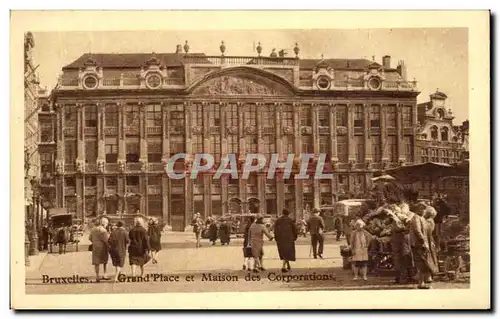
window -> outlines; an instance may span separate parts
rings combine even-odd
[[[403,126],[404,128],[408,128],[412,127],[412,107],[410,106],[404,106],[403,109]]]
[[[127,105],[125,109],[126,123],[127,126],[132,126],[139,125],[139,106],[137,105]]]
[[[238,106],[235,104],[229,104],[227,108],[226,119],[226,123],[227,127],[237,127],[238,125]]]
[[[162,177],[160,176],[148,176],[148,180],[147,181],[148,185],[161,185],[162,183]]]
[[[117,186],[117,177],[113,176],[109,176],[105,178],[105,180],[106,186]]]
[[[303,106],[300,110],[300,125],[303,126],[312,126],[312,114],[311,107],[309,106]]]
[[[257,153],[257,145],[258,141],[257,136],[249,135],[251,136],[246,136],[246,149],[247,153]]]
[[[257,185],[257,175],[254,173],[250,173],[247,180],[247,184],[250,185]]]
[[[227,151],[229,154],[236,153],[234,154],[238,153],[238,137],[234,135],[230,135],[228,136],[227,137],[227,145],[228,143]]]
[[[355,149],[355,154],[356,162],[359,163],[363,163],[364,161],[365,155],[365,151],[364,136],[356,136],[354,137]]]
[[[393,162],[397,162],[398,158],[397,149],[397,136],[387,136],[387,155],[390,161]]]
[[[126,176],[126,185],[129,186],[138,186],[140,181],[139,176]]]
[[[407,162],[412,162],[414,161],[413,156],[413,144],[412,137],[408,136],[405,136],[403,140],[404,148],[404,152],[405,158]]]
[[[355,112],[354,117],[355,115],[354,122],[354,127],[359,127],[357,128],[364,127],[364,112],[363,105],[356,105],[355,108]]]
[[[85,159],[86,163],[95,163],[97,159],[98,147],[98,145],[97,140],[86,140],[85,143]]]
[[[76,215],[76,196],[66,196],[65,199],[65,208],[66,208],[68,213],[75,215]]]
[[[85,108],[85,127],[97,127],[97,106],[95,105],[86,105]]]
[[[117,138],[113,137],[106,137],[105,140],[105,159],[106,163],[117,163],[118,153],[118,142]]]
[[[155,163],[160,163],[162,158],[162,144],[161,140],[155,140],[151,139],[147,141],[148,145],[148,149],[147,147],[148,157],[148,162]]]
[[[381,139],[380,136],[373,136],[372,139],[371,150],[372,148],[372,158],[374,163],[380,163],[382,159]]]
[[[282,140],[283,146],[283,152],[286,156],[286,154],[294,153],[294,137],[289,135],[285,135],[287,136],[283,136]]]
[[[162,126],[162,106],[158,104],[149,104],[151,105],[147,105],[146,114],[146,126],[149,127],[157,127]]]
[[[95,187],[97,184],[97,180],[96,176],[86,176],[85,179],[85,186],[88,187]]]
[[[204,153],[203,146],[203,137],[199,135],[195,135],[193,136],[192,137],[192,143],[193,153],[198,154]]]
[[[380,106],[378,105],[372,105],[370,108],[370,126],[373,128],[380,128]]]
[[[53,154],[51,153],[41,153],[40,156],[41,173],[45,173],[45,172],[49,173],[53,172],[54,163],[53,158]]]
[[[293,111],[291,107],[285,107],[283,108],[282,119],[282,123],[283,127],[288,127],[293,128],[294,124],[293,123]]]
[[[40,141],[46,143],[55,141],[54,140],[54,132],[53,127],[51,122],[47,122],[43,121],[44,122],[40,122]]]
[[[210,127],[219,127],[220,125],[220,106],[217,104],[211,104],[209,107],[209,123]]]
[[[106,105],[105,110],[105,126],[108,127],[118,127],[118,116],[119,118],[118,107],[115,105]]]
[[[196,126],[203,127],[203,106],[200,104],[195,104],[192,109],[192,117],[193,125]]]
[[[313,141],[312,136],[303,136],[301,137],[302,149],[302,153],[313,154],[314,152],[313,145]]]
[[[387,127],[396,127],[397,117],[397,106],[395,105],[388,105],[386,109],[387,111]]]
[[[77,109],[75,105],[66,105],[64,109],[65,123],[65,127],[76,128],[77,124]]]
[[[322,154],[327,154],[327,157],[330,157],[330,151],[329,153],[330,147],[330,141],[328,136],[319,136],[319,152]]]
[[[347,106],[343,106],[341,105],[336,107],[336,126],[347,126]]]
[[[425,163],[429,161],[428,152],[428,150],[426,149],[422,149],[421,152],[421,162]]]
[[[321,108],[318,113],[318,120],[319,126],[324,127],[328,127],[329,125],[329,109],[327,108]]]
[[[264,141],[263,149],[263,153],[267,155],[273,154],[276,153],[276,147],[275,138],[274,136],[266,135],[267,136],[263,136],[263,143]]]
[[[432,126],[430,130],[431,130],[431,139],[434,140],[438,140],[438,130],[437,126]]]
[[[171,106],[170,119],[170,126],[180,128],[178,129],[183,129],[185,126],[184,107],[182,106],[173,106],[172,108]]]
[[[262,115],[262,126],[265,127],[274,127],[275,125],[275,111],[273,106],[269,105],[263,105],[265,106],[261,107],[260,111]]]
[[[182,136],[170,136],[170,150],[171,156],[178,153],[185,153],[185,148],[184,137]]]
[[[250,105],[246,107],[244,115],[244,120],[245,126],[256,126],[256,106],[254,105]]]
[[[442,127],[441,130],[441,140],[444,141],[448,141],[449,137],[448,132],[448,128],[446,127]]]
[[[74,187],[76,186],[76,182],[75,177],[65,177],[64,180],[64,186],[69,187]]]
[[[77,157],[77,141],[75,140],[66,140],[64,141],[65,151],[65,162],[68,164],[74,164],[75,161]]]
[[[211,137],[210,135],[211,151],[211,152],[213,156],[216,163],[219,162],[220,162],[221,156],[221,139],[220,135],[212,135]]]
[[[138,138],[131,138],[126,141],[126,161],[129,162],[139,162],[140,154],[140,142]]]
[[[340,163],[347,163],[348,161],[348,136],[337,136],[337,155]]]
[[[147,202],[148,204],[148,215],[151,216],[162,216],[163,212],[163,206],[162,197],[157,195],[153,195],[155,196],[148,196]]]

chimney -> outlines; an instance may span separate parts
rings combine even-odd
[[[397,67],[397,71],[403,79],[405,81],[407,81],[407,72],[406,67],[403,60],[400,60]]]
[[[391,57],[388,55],[386,55],[382,57],[382,64],[384,69],[390,69],[391,61]]]
[[[174,53],[178,54],[181,54],[182,52],[182,44],[181,46],[180,44],[176,46],[176,52]]]

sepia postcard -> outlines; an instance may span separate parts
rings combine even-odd
[[[12,11],[11,24],[11,308],[20,309],[491,309],[490,216],[489,11],[156,11]]]

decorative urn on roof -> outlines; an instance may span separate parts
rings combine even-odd
[[[297,42],[295,43],[294,52],[295,54],[297,58],[298,58],[298,57],[300,50],[300,49]]]
[[[183,48],[184,48],[185,53],[188,53],[190,48],[188,44],[188,41],[186,40]]]
[[[260,42],[258,42],[258,46],[256,48],[258,55],[259,56],[260,56],[262,51],[262,47]]]
[[[220,50],[222,54],[223,55],[224,55],[226,48],[225,43],[224,45],[224,41],[221,41]]]

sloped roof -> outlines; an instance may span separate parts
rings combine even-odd
[[[429,98],[445,99],[447,98],[447,95],[445,93],[438,91],[437,91],[429,96],[431,97]]]
[[[119,53],[115,54],[116,53],[85,53],[73,62],[63,67],[63,69],[74,69],[83,68],[85,64],[90,58],[96,62],[97,66],[105,68],[139,68],[145,65],[147,61],[153,57],[159,60],[161,65],[172,66],[179,66],[183,65],[182,61],[182,57],[186,55],[193,56],[206,56],[202,53],[178,53],[127,53],[123,54]]]

